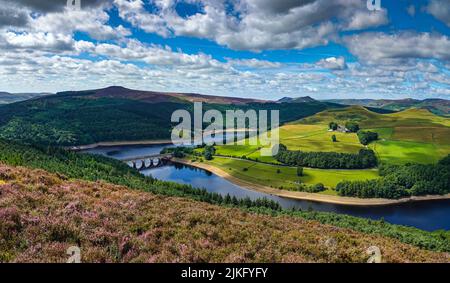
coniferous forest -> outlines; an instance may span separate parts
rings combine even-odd
[[[398,165],[389,165],[383,164],[379,169],[379,173],[382,177],[378,179],[363,181],[343,181],[338,184],[336,188],[339,195],[344,196],[350,196],[364,198],[387,198],[394,199],[404,197],[436,194],[441,195],[450,193],[450,155],[435,164],[407,164],[402,166]]]

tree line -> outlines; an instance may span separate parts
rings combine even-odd
[[[393,165],[385,165],[380,166],[379,173],[382,177],[378,179],[362,181],[344,181],[337,184],[336,190],[340,196],[349,196],[363,198],[383,198],[396,199],[404,197],[426,195],[441,195],[450,193],[450,155],[435,164],[419,164]]]
[[[300,166],[325,169],[360,169],[376,167],[378,163],[375,153],[369,149],[361,149],[358,154],[327,152],[313,152],[293,151],[287,150],[286,146],[280,144],[279,152],[275,157],[280,162],[292,166]]]

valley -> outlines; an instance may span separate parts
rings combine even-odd
[[[448,192],[444,190],[427,192],[428,185],[441,181],[447,173],[445,157],[450,153],[449,136],[450,123],[447,117],[437,116],[424,109],[409,109],[401,112],[381,114],[360,106],[343,106],[312,101],[272,103],[263,101],[228,100],[224,98],[208,100],[208,96],[163,94],[151,92],[132,92],[115,88],[83,92],[67,93],[1,106],[0,131],[0,162],[9,166],[23,166],[42,169],[74,181],[81,180],[106,182],[151,194],[192,199],[193,203],[206,202],[215,206],[226,207],[264,215],[286,215],[365,233],[392,237],[391,231],[404,231],[393,238],[410,245],[418,232],[423,238],[419,248],[442,251],[448,251],[448,232],[426,232],[409,226],[427,230],[448,229],[448,224],[441,215],[446,213]],[[206,109],[218,108],[222,112],[231,109],[279,109],[282,122],[279,129],[282,152],[290,154],[301,152],[312,166],[300,166],[286,163],[280,156],[260,156],[261,145],[249,145],[243,133],[237,137],[244,140],[244,145],[215,145],[210,148],[202,146],[190,149],[171,161],[188,165],[168,165],[139,172],[119,160],[131,156],[141,156],[151,152],[157,154],[164,150],[185,151],[167,144],[171,126],[168,113],[178,107],[191,111],[193,100],[205,101]],[[419,171],[439,170],[432,179],[426,179],[425,187],[413,187],[385,197],[365,189],[365,182],[384,185],[387,170],[399,174],[415,175]],[[377,139],[364,146],[356,132],[348,132],[346,128],[349,122],[358,124],[361,131],[377,132]],[[352,161],[363,152],[370,153],[372,149],[378,165],[362,165]],[[354,195],[350,188],[356,184],[369,195]],[[0,186],[8,186],[11,178],[3,174]],[[330,122],[336,123],[340,130],[330,130]],[[3,254],[4,260],[23,257]],[[211,158],[206,158],[206,150],[212,150]],[[446,187],[445,183],[439,183],[437,189]],[[339,166],[349,166],[345,170]]]
[[[359,142],[356,133],[346,133],[328,130],[328,124],[332,121],[342,124],[349,120],[358,122],[363,130],[372,131],[378,133],[379,139],[369,144],[367,148],[374,150],[380,162],[395,165],[400,165],[409,163],[430,164],[436,163],[450,153],[450,133],[449,120],[435,115],[423,109],[412,109],[392,114],[378,114],[359,106],[352,107],[336,110],[328,110],[300,120],[288,123],[280,128],[280,143],[284,145],[290,150],[299,150],[307,152],[331,152],[356,153],[366,147]],[[322,183],[327,189],[320,194],[336,195],[335,186],[342,181],[351,181],[375,179],[379,177],[377,169],[350,170],[334,169],[304,168],[302,177],[296,174],[296,167],[287,167],[282,164],[274,157],[260,157],[258,146],[250,146],[246,140],[246,145],[223,145],[215,147],[217,156],[212,160],[202,162],[221,169],[239,179],[274,188],[295,191],[299,182],[311,185]],[[336,142],[331,141],[333,134],[336,138]]]

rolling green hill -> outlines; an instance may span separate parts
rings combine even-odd
[[[352,106],[347,108],[326,110],[317,114],[280,126],[280,143],[286,146],[288,150],[317,153],[328,152],[354,154],[365,148],[359,141],[356,133],[347,133],[335,131],[329,131],[329,122],[336,122],[342,126],[349,121],[357,122],[363,130],[377,132],[380,139],[371,143],[367,147],[374,150],[380,164],[403,165],[408,163],[435,164],[450,153],[450,119],[436,115],[424,109],[409,109],[401,112],[388,114],[379,114],[360,106]],[[260,156],[260,146],[249,145],[247,141],[245,145],[228,145],[216,146],[216,157],[211,161],[204,161],[223,170],[235,177],[253,183],[288,190],[297,190],[300,182],[307,185],[314,185],[320,182],[328,188],[321,194],[337,194],[336,187],[341,182],[348,182],[374,180],[381,178],[377,169],[355,170],[304,168],[302,177],[296,175],[296,167],[287,167],[274,157],[269,156],[264,157]],[[332,139],[332,135],[336,136],[336,143]],[[385,182],[381,180],[372,182]]]
[[[298,149],[314,151],[326,151],[334,148],[338,151],[349,152],[354,152],[362,147],[354,133],[335,133],[327,132],[329,122],[334,121],[343,125],[347,121],[356,121],[363,130],[368,130],[378,132],[381,139],[368,145],[376,151],[381,161],[394,164],[402,164],[410,162],[423,163],[435,163],[441,158],[450,153],[450,119],[445,117],[437,116],[425,109],[418,109],[414,108],[391,114],[380,114],[372,112],[361,106],[352,106],[347,108],[334,110],[328,110],[292,123],[281,128],[286,140],[285,144],[293,149]],[[334,143],[329,142],[331,134],[336,134],[338,142]],[[317,133],[311,130],[317,128]]]
[[[423,100],[411,99],[400,99],[396,100],[382,99],[332,99],[326,101],[330,102],[337,103],[345,105],[360,105],[362,106],[388,110],[400,111],[412,108],[421,108],[426,109],[435,114],[448,117],[450,114],[450,101],[445,99],[427,99]]]
[[[328,124],[334,121],[343,126],[347,121],[353,121],[359,124],[362,130],[369,130],[379,133],[379,140],[370,144],[369,148],[374,149],[381,161],[393,164],[404,164],[409,162],[424,163],[435,163],[450,153],[450,118],[438,116],[424,109],[412,109],[390,114],[379,114],[360,106],[352,106],[347,108],[326,110],[316,114],[284,125],[280,127],[280,142],[290,150],[297,150],[313,152],[327,152],[356,153],[365,147],[359,142],[356,133],[330,132]],[[259,157],[258,146],[243,145],[239,146],[217,146],[217,153],[221,155],[241,157],[245,156],[253,159],[257,158],[261,161],[276,162],[275,158],[267,157]],[[332,135],[336,136],[337,142],[332,142]]]

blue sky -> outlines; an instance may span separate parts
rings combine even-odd
[[[450,0],[381,0],[381,9],[373,11],[368,9],[366,0],[154,0],[81,0],[81,10],[66,6],[66,0],[44,1],[4,0],[11,3],[0,7],[0,91],[19,92],[51,92],[97,88],[115,85],[138,89],[177,92],[197,92],[206,94],[277,99],[286,96],[296,97],[308,95],[319,99],[342,98],[450,98]]]

